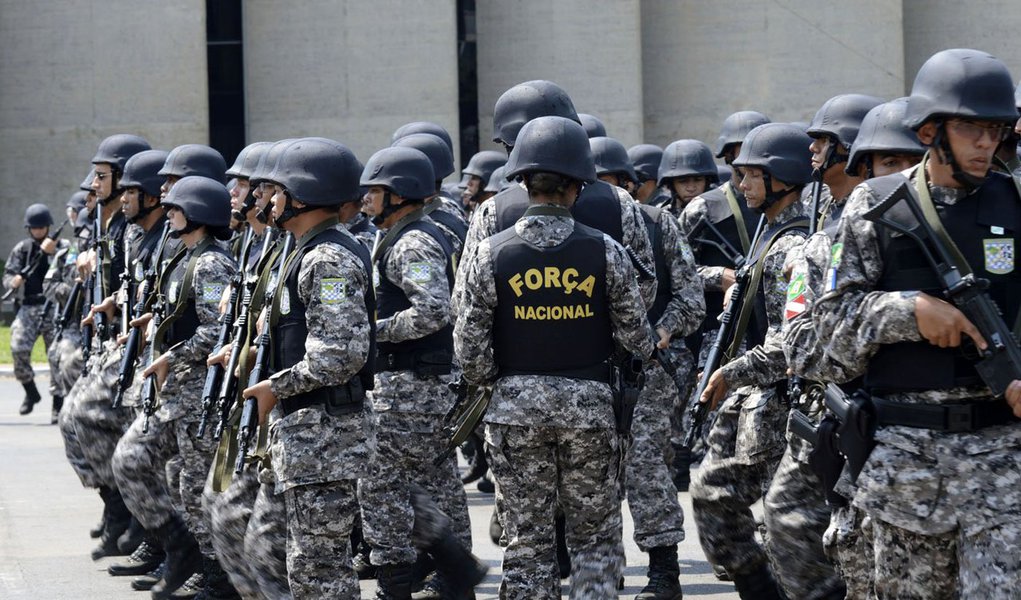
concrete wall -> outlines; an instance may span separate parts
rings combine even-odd
[[[203,0],[42,0],[36,1],[0,0],[0,123],[4,151],[0,153],[0,203],[7,217],[0,221],[0,237],[11,242],[23,236],[22,219],[25,208],[34,201],[50,204],[59,223],[64,205],[90,168],[89,162],[101,140],[112,133],[129,132],[144,136],[156,147],[167,149],[186,142],[206,143],[208,136],[208,103],[205,49],[205,6]]]
[[[891,98],[903,95],[903,46],[900,3],[887,0],[864,0],[852,3],[822,3],[806,0],[749,4],[740,0],[642,0],[643,81],[645,104],[645,133],[647,142],[663,145],[680,138],[695,138],[713,144],[723,119],[734,111],[749,109],[762,111],[776,121],[810,120],[817,108],[827,99],[839,93],[858,92]]]
[[[626,145],[637,144],[643,137],[642,59],[640,37],[640,6],[638,0],[503,0],[477,2],[479,118],[481,147],[497,148],[491,141],[493,108],[498,97],[511,86],[526,80],[546,79],[556,82],[569,92],[579,112],[594,114],[606,124],[608,134],[619,139]]]
[[[351,147],[363,162],[377,149],[389,146],[391,133],[406,122],[422,120],[435,121],[449,130],[457,145],[458,104],[455,0],[313,0],[283,3],[272,0],[248,0],[244,7],[246,97],[249,141],[282,139],[303,136],[321,136],[335,139]]]
[[[1021,5],[1015,0],[987,0],[981,3],[959,2],[947,0],[903,0],[904,18],[903,26],[905,50],[904,57],[906,85],[908,93],[919,68],[932,54],[947,48],[972,48],[988,52],[1004,61],[1017,82],[1021,77],[1021,54],[1018,50],[1018,40],[1021,29]]]

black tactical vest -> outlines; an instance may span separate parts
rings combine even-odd
[[[497,295],[497,305],[494,317],[494,355],[501,375],[536,374],[608,381],[607,361],[613,349],[612,335],[606,291],[605,243],[601,232],[576,222],[574,230],[562,244],[551,248],[538,248],[525,241],[511,228],[489,238]]]
[[[952,205],[935,204],[943,227],[959,249],[976,277],[989,281],[988,294],[999,308],[1008,327],[1013,327],[1021,301],[1021,270],[1015,267],[1015,254],[1021,240],[1021,203],[1010,177],[993,172],[974,193]],[[907,391],[942,389],[983,384],[973,366],[978,354],[969,340],[959,348],[942,349],[925,341],[882,345],[869,362],[865,379],[866,388],[878,391],[886,390]],[[893,236],[888,228],[876,224],[885,269],[876,289],[886,291],[902,291],[919,290],[939,298],[943,292],[936,275],[915,242],[902,235]],[[889,186],[889,190],[905,179],[900,173],[870,180],[870,187],[878,191]],[[899,216],[892,209],[887,215]],[[908,185],[914,194],[914,183]]]
[[[165,282],[161,292],[167,300],[167,306],[165,312],[165,317],[169,322],[166,331],[164,343],[164,349],[193,337],[199,325],[199,321],[196,308],[195,295],[188,290],[183,289],[184,278],[190,257],[187,253],[176,264],[170,275]],[[229,252],[215,243],[211,243],[202,254],[213,252],[229,257]],[[178,317],[173,317],[182,301],[187,303]]]
[[[138,242],[138,247],[132,250],[132,264],[130,267],[132,271],[131,275],[136,284],[142,282],[146,271],[151,267],[150,263],[158,247],[163,232],[164,220],[161,219],[148,230]]]
[[[429,218],[445,227],[454,233],[461,246],[464,244],[467,234],[468,229],[466,224],[455,216],[438,207],[428,214]],[[453,245],[453,239],[448,241]]]
[[[623,244],[623,232],[620,203],[615,190],[615,186],[601,181],[596,181],[584,186],[571,209],[572,214],[577,222],[602,231],[619,243]],[[528,192],[522,186],[515,184],[499,193],[492,198],[496,208],[496,222],[497,232],[511,228],[530,206]]]
[[[327,228],[295,250],[295,255],[289,262],[281,292],[286,291],[288,313],[280,313],[271,332],[273,343],[273,357],[272,367],[274,372],[286,369],[298,363],[305,357],[308,332],[306,315],[307,307],[299,296],[299,279],[301,263],[304,257],[317,246],[326,243],[332,243],[341,246],[358,257],[365,271],[367,281],[371,281],[371,260],[367,249],[359,242],[333,228]],[[362,390],[371,390],[373,386],[373,359],[375,355],[375,333],[374,316],[377,304],[371,286],[367,286],[363,297],[370,323],[370,348],[366,363],[356,375]],[[320,398],[326,400],[329,395],[342,395],[347,384],[309,391],[287,399],[289,404],[304,403],[310,404]]]
[[[662,228],[659,221],[662,208],[643,204],[639,204],[650,241],[655,261],[655,270],[657,281],[656,295],[653,305],[647,313],[650,323],[654,326],[662,316],[671,298],[671,279],[665,251],[663,244],[663,237]]]
[[[376,371],[403,370],[415,370],[424,375],[435,375],[449,373],[453,358],[453,326],[449,324],[441,329],[422,338],[400,342],[382,342],[378,344]],[[444,235],[435,224],[424,220],[418,220],[406,226],[392,242],[378,263],[379,281],[376,290],[377,311],[378,319],[384,319],[413,306],[404,291],[387,277],[385,267],[389,254],[400,239],[410,231],[421,231],[432,237],[443,250],[445,257],[445,272],[449,289],[453,289],[454,275],[450,261],[452,250]]]
[[[44,256],[36,267],[24,277],[22,303],[28,305],[45,303],[43,296],[43,284],[52,257]],[[32,262],[42,251],[39,245],[31,239],[26,239],[22,244],[25,249],[23,267],[29,266]]]

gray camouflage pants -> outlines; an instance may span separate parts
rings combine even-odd
[[[202,499],[203,507],[211,525],[212,542],[219,563],[227,574],[231,583],[243,598],[261,599],[266,597],[259,592],[259,584],[253,572],[254,564],[246,558],[244,539],[260,484],[258,478],[258,468],[253,465],[248,465],[241,475],[234,476],[228,488],[221,493],[214,492],[212,482],[214,473],[211,468]]]
[[[69,408],[74,422],[83,454],[103,485],[114,488],[118,487],[111,464],[118,442],[134,419],[134,410],[128,406],[113,409],[111,405],[117,383],[122,352],[111,345],[100,354],[84,385]]]
[[[829,526],[823,537],[823,543],[827,554],[834,563],[846,585],[847,590],[846,597],[850,599],[875,600],[874,580],[873,539],[871,520],[860,510],[850,505],[833,510]]]
[[[82,392],[88,385],[88,374],[78,378],[67,394],[64,407],[61,412],[58,423],[64,444],[65,454],[72,468],[84,487],[91,488],[97,488],[102,484],[102,480],[87,459],[78,435],[75,419],[72,415],[75,413],[75,407]]]
[[[284,496],[275,494],[275,477],[271,468],[261,468],[258,475],[260,483],[244,538],[244,552],[263,596],[270,600],[283,600],[291,598],[288,581],[287,564],[287,516]]]
[[[37,339],[42,336],[48,353],[54,339],[55,330],[52,319],[46,317],[43,312],[44,305],[36,305],[30,306],[22,305],[19,309],[12,324],[10,341],[12,357],[14,365],[14,376],[19,383],[27,383],[34,380],[34,371],[31,364],[31,353]],[[58,366],[50,359],[51,373],[56,373]],[[55,392],[56,388],[51,377],[50,391],[51,395]]]
[[[360,593],[359,583],[352,566],[350,537],[359,508],[355,479],[292,487],[283,492],[286,508],[287,541],[286,545],[288,582],[294,599],[330,598],[358,600]]]
[[[505,505],[503,517],[509,525],[504,531],[510,533],[504,555],[500,597],[504,599],[560,599],[560,584],[556,560],[554,515],[558,501],[566,517],[566,539],[572,566],[570,598],[581,600],[617,598],[617,583],[623,567],[622,522],[619,492],[616,483],[620,452],[617,434],[611,429],[578,429],[487,424],[486,440],[490,450],[492,472],[503,492]]]
[[[51,393],[58,396],[67,397],[76,380],[80,377],[82,369],[82,357],[80,336],[74,334],[68,329],[64,333],[61,339],[53,344],[46,354],[51,366]]]

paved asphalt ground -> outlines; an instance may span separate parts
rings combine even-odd
[[[141,593],[130,591],[128,579],[109,577],[104,570],[113,559],[92,562],[88,555],[96,542],[88,537],[88,530],[97,523],[101,510],[101,503],[95,491],[82,488],[64,456],[62,441],[56,426],[49,425],[49,398],[45,399],[30,416],[23,417],[16,414],[23,395],[20,386],[10,377],[0,379],[0,549],[0,600],[42,600],[71,599],[82,600],[148,598]],[[715,580],[698,544],[690,514],[690,501],[686,493],[680,496],[686,512],[688,538],[680,547],[681,579],[686,598],[737,599],[732,584]],[[477,590],[479,600],[497,598],[501,550],[489,540],[487,532],[492,503],[491,496],[480,493],[470,484],[468,494],[476,554],[491,564],[490,574]],[[644,584],[648,556],[639,551],[631,538],[632,526],[625,506],[626,587],[621,593],[621,598],[632,598]],[[363,598],[372,598],[375,587],[373,583],[363,582]],[[39,388],[44,390],[48,380],[39,376]]]

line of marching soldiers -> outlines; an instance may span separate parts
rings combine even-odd
[[[165,154],[135,135],[117,134],[101,142],[85,189],[72,200],[78,238],[50,277],[68,288],[50,353],[67,456],[85,486],[98,488],[105,505],[95,557],[131,554],[109,570],[156,597],[251,598],[359,597],[358,577],[375,576],[379,598],[469,598],[488,569],[472,555],[467,501],[450,446],[466,439],[497,485],[491,535],[505,548],[501,598],[554,598],[568,574],[573,598],[616,598],[623,563],[621,500],[628,498],[638,546],[649,555],[648,581],[637,599],[682,598],[676,545],[685,538],[677,490],[686,489],[692,456],[702,456],[689,486],[701,545],[720,578],[732,580],[742,598],[1013,597],[1021,569],[1009,546],[1021,530],[1018,425],[1021,359],[1011,328],[1018,310],[1014,252],[1018,223],[1014,83],[1001,61],[976,50],[936,53],[920,70],[910,97],[890,101],[846,93],[826,101],[809,124],[771,123],[763,114],[744,110],[725,119],[715,152],[695,139],[625,149],[551,81],[527,81],[504,92],[494,108],[494,136],[509,152],[480,151],[464,169],[459,198],[441,182],[454,171],[451,138],[440,126],[420,121],[403,127],[363,165],[345,145],[322,137],[251,143],[229,169],[215,149],[190,143]],[[4,284],[40,295],[32,266],[31,254],[8,268]],[[58,245],[30,208],[34,245]],[[750,507],[761,499],[765,507],[763,547]]]

